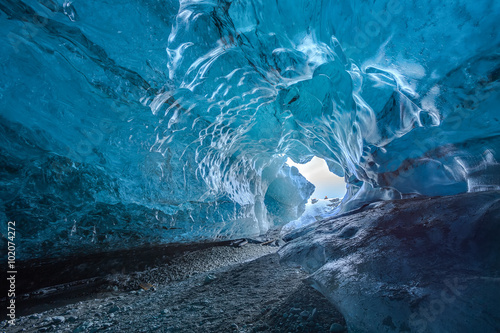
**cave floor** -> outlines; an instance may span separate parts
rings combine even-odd
[[[280,265],[276,247],[249,244],[240,248],[221,246],[190,252],[163,266],[158,266],[139,272],[108,276],[100,291],[83,300],[68,298],[65,303],[38,305],[30,313],[17,319],[15,327],[8,327],[7,332],[214,332],[329,332],[332,325],[335,330],[346,325],[342,316],[321,294],[303,282],[308,275],[299,269]]]

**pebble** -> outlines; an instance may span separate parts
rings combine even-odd
[[[109,312],[110,314],[116,312],[120,310],[121,309],[117,306],[113,306],[108,310],[108,314]]]
[[[330,328],[330,332],[333,333],[339,333],[344,332],[345,329],[344,326],[341,325],[337,323],[333,323]]]
[[[86,322],[85,322],[77,326],[73,331],[73,333],[78,333],[86,331],[90,326],[93,326],[90,323]]]
[[[48,326],[50,332],[58,332],[64,329],[68,332],[82,333],[99,332],[104,330],[117,331],[126,327],[127,319],[132,317],[132,308],[149,324],[145,325],[134,320],[128,322],[128,326],[136,329],[140,332],[139,326],[143,326],[143,332],[162,327],[168,331],[183,331],[169,321],[178,320],[188,308],[196,311],[192,318],[199,318],[201,328],[211,321],[210,316],[218,317],[219,310],[223,315],[224,310],[215,308],[210,297],[202,298],[204,290],[209,290],[220,283],[225,283],[222,278],[224,274],[204,271],[203,266],[194,280],[185,282],[181,286],[195,287],[215,281],[210,287],[203,287],[198,289],[201,296],[196,296],[193,302],[182,301],[181,306],[170,303],[163,303],[163,299],[171,299],[170,294],[178,295],[166,288],[160,288],[154,302],[145,302],[153,297],[146,292],[135,290],[122,295],[109,297],[102,300],[95,300],[91,308],[87,307],[89,303],[79,302],[80,310],[66,310],[66,312],[57,312],[57,315],[63,314],[66,323],[58,326],[53,316],[47,316],[48,313],[37,314],[37,318],[41,321],[47,317],[50,321],[43,323]],[[323,323],[323,316],[318,315],[322,311],[320,307],[312,302],[307,304],[299,301],[288,303],[288,307],[276,309],[272,306],[267,307],[261,303],[252,310],[271,316],[279,323],[285,333],[289,328],[294,332],[298,331],[307,332],[328,332],[328,324],[332,324],[333,320]],[[231,324],[230,329],[225,328],[224,331],[233,332],[242,331],[251,332],[253,328],[256,332],[267,331],[271,329],[265,322],[260,321],[246,325],[227,322],[223,325]],[[340,325],[340,331],[334,330],[330,332],[345,332],[345,326]],[[235,307],[244,309],[246,305],[239,305]],[[92,323],[87,322],[90,316]],[[196,326],[195,319],[192,327]],[[92,318],[95,314],[99,318]],[[134,304],[133,308],[128,304]],[[316,324],[320,321],[322,325]],[[313,306],[318,306],[318,310]],[[164,327],[165,323],[169,327]]]
[[[314,321],[316,316],[317,311],[316,308],[314,308],[309,316],[307,320],[310,321]]]
[[[210,275],[210,274],[206,276],[204,280],[204,284],[208,284],[214,281],[217,278],[213,275]]]

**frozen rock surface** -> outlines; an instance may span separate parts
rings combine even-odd
[[[374,201],[500,189],[499,41],[500,2],[492,0],[352,1],[296,0],[271,1],[255,0],[135,0],[105,1],[1,0],[0,5],[0,73],[0,228],[5,242],[7,220],[16,220],[20,242],[16,250],[18,259],[61,255],[73,252],[100,251],[155,243],[256,235],[300,217],[312,186],[292,169],[282,168],[288,157],[297,163],[305,163],[315,156],[325,159],[331,171],[345,178],[349,188],[340,209],[344,212]]]
[[[500,264],[498,257],[500,250],[500,192],[493,191],[444,197],[378,202],[351,214],[314,223],[288,237],[294,239],[280,250],[281,261],[293,266],[300,266],[311,272],[310,283],[336,305],[345,317],[350,332],[498,332],[500,328]]]

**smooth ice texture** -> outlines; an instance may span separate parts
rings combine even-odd
[[[341,216],[314,223],[286,238],[289,242],[279,251],[282,261],[295,267],[299,265],[311,273],[308,282],[324,294],[344,315],[350,333],[365,332],[410,332],[414,333],[467,332],[493,333],[500,331],[500,262],[497,257],[500,252],[500,190],[443,197],[409,199],[374,203],[347,216]]]
[[[110,1],[0,0],[1,43],[0,116],[0,218],[4,238],[8,219],[17,221],[19,258],[55,255],[65,252],[129,247],[149,243],[255,235],[299,217],[312,187],[298,175],[282,166],[288,157],[301,164],[316,156],[327,161],[330,171],[345,178],[349,186],[341,208],[344,212],[368,202],[422,195],[447,195],[500,188],[499,64],[498,59],[500,2],[492,0],[421,1],[377,0],[328,1],[292,0],[187,1],[131,0]]]

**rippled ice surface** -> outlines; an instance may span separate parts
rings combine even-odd
[[[0,0],[1,47],[0,113],[0,220],[17,220],[19,237],[24,240],[18,249],[23,257],[45,256],[73,250],[106,249],[150,243],[252,235],[264,232],[270,227],[299,218],[314,187],[284,162],[288,157],[301,164],[316,156],[326,160],[331,171],[345,178],[349,188],[340,210],[345,211],[373,201],[423,195],[444,195],[500,188],[499,48],[499,1],[361,1],[175,1],[137,0],[104,1]]]

